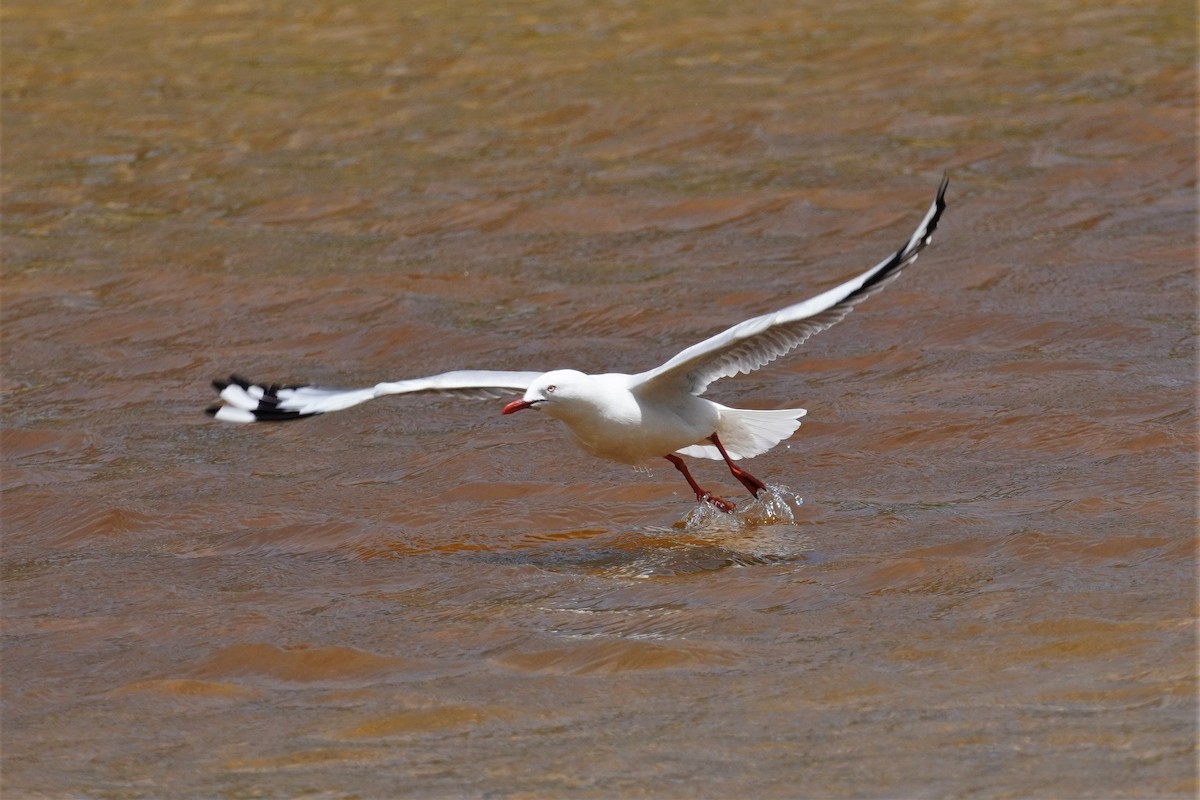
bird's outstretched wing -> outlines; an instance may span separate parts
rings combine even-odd
[[[634,377],[635,391],[649,394],[683,389],[699,395],[716,379],[750,372],[793,350],[814,334],[830,327],[845,317],[858,303],[880,290],[897,277],[904,267],[912,263],[929,242],[945,207],[944,196],[949,178],[943,177],[935,199],[921,223],[903,247],[873,268],[829,291],[777,311],[747,320],[684,350],[662,365]]]
[[[214,381],[214,386],[224,404],[209,408],[207,412],[220,420],[240,423],[260,421],[285,421],[344,409],[384,395],[416,393],[436,393],[476,399],[495,399],[522,393],[541,372],[466,370],[394,382],[381,383],[372,387],[357,389],[339,389],[300,385],[286,386],[277,385],[266,386],[255,384],[237,375],[232,375],[229,381]]]

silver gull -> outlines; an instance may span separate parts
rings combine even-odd
[[[843,319],[857,304],[889,284],[930,242],[944,208],[947,178],[943,177],[935,199],[916,230],[899,250],[869,270],[817,296],[737,324],[681,352],[658,367],[639,373],[588,374],[576,370],[530,371],[463,370],[351,389],[256,384],[236,375],[213,383],[224,403],[207,410],[220,421],[243,422],[291,420],[341,410],[384,395],[430,393],[488,400],[524,393],[501,409],[504,415],[533,408],[563,422],[581,449],[597,457],[630,464],[664,457],[680,471],[700,502],[708,502],[728,513],[735,505],[699,487],[681,456],[724,460],[734,477],[755,497],[768,487],[734,462],[767,452],[798,429],[806,409],[753,410],[732,408],[701,397],[712,381],[753,371],[796,348],[810,337]]]

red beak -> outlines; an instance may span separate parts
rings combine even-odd
[[[502,409],[502,415],[507,415],[522,410],[533,407],[534,404],[526,401],[522,399],[511,402]]]

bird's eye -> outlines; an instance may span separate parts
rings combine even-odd
[[[552,384],[551,384],[546,387],[546,392],[549,393],[554,393],[556,390],[556,385]]]

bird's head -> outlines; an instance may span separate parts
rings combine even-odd
[[[576,401],[585,399],[584,386],[588,376],[576,370],[565,369],[551,371],[540,376],[531,383],[522,399],[507,404],[501,412],[505,415],[532,408],[546,411],[554,416],[559,416]]]

